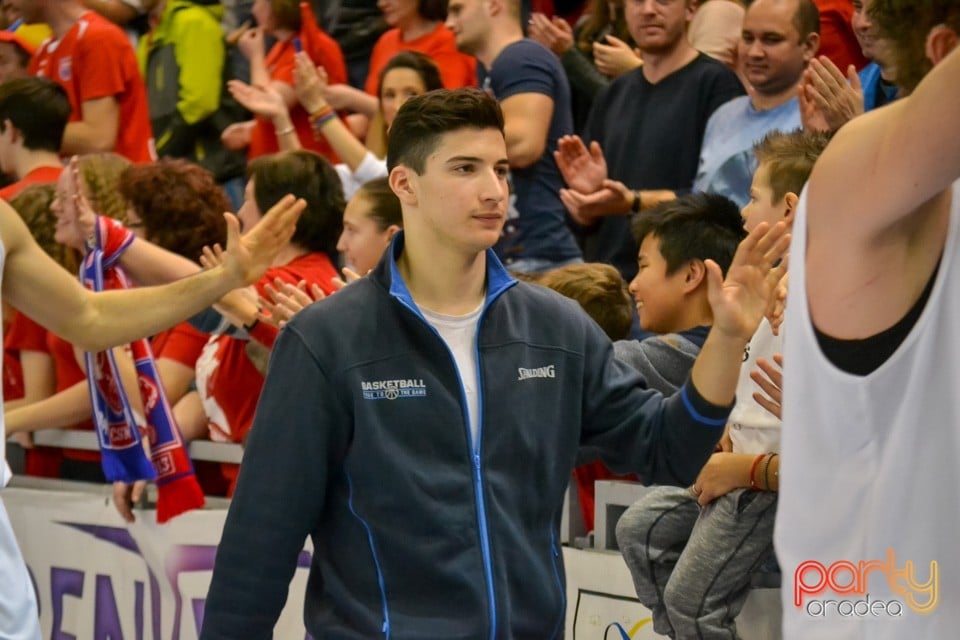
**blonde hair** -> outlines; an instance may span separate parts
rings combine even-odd
[[[96,213],[127,223],[128,202],[121,192],[119,188],[124,171],[133,165],[128,159],[115,153],[108,152],[81,156],[78,161],[78,168],[85,190],[85,194],[91,206]]]

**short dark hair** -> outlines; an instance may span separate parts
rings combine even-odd
[[[651,235],[660,240],[659,250],[666,262],[668,275],[674,273],[689,261],[710,259],[716,262],[725,274],[729,267],[739,244],[746,236],[740,210],[734,202],[722,195],[707,193],[694,193],[659,205],[638,215],[631,225],[637,245],[641,245],[645,237]]]
[[[926,57],[926,39],[931,30],[942,23],[960,35],[960,0],[873,0],[868,10],[869,16],[877,26],[880,36],[892,43],[892,61],[896,70],[896,84],[906,94],[910,94],[932,68],[932,62]]]
[[[367,199],[372,206],[367,216],[376,223],[378,230],[382,232],[387,230],[391,225],[403,226],[401,205],[399,199],[390,187],[388,177],[383,177],[365,183],[356,193],[354,197],[361,196]]]
[[[584,310],[604,331],[611,340],[618,340],[626,338],[632,328],[634,301],[620,272],[611,265],[599,263],[583,263],[556,268],[540,274],[531,274],[523,279],[549,288],[577,302]]]
[[[7,119],[20,131],[24,139],[24,147],[30,150],[60,151],[64,132],[71,113],[71,107],[66,93],[62,87],[47,78],[27,77],[9,80],[0,85],[0,131],[4,130],[4,123]]]
[[[767,134],[754,148],[754,153],[759,163],[767,166],[769,185],[773,193],[774,202],[779,202],[789,193],[799,194],[808,180],[816,161],[831,139],[831,134],[799,130],[788,133],[773,131]]]
[[[345,203],[340,178],[336,171],[328,161],[317,153],[305,150],[299,150],[258,157],[251,162],[247,171],[248,178],[254,180],[254,200],[263,214],[285,196],[291,194],[306,201],[307,206],[299,220],[291,242],[313,252],[326,252],[332,259],[336,257],[336,244],[342,228],[342,218]]]
[[[230,202],[210,171],[182,159],[162,158],[158,162],[131,166],[122,173],[119,189],[142,221],[146,238],[161,247],[194,261],[198,260],[204,246],[226,242],[226,225],[222,214],[230,209]]]
[[[819,34],[821,29],[820,13],[816,4],[811,0],[797,0],[797,8],[793,20],[794,25],[799,34],[801,42],[805,40],[811,33],[815,33]]]
[[[503,133],[503,114],[497,101],[486,93],[477,89],[434,90],[406,101],[399,110],[390,131],[387,153],[387,166],[390,171],[401,163],[408,166],[418,174],[423,174],[428,156],[436,149],[443,134],[462,129],[481,129],[494,128]]]
[[[407,50],[398,53],[391,58],[381,70],[378,77],[378,93],[382,99],[383,80],[388,72],[399,68],[410,69],[417,73],[422,81],[427,92],[443,88],[439,69],[433,58],[417,51]]]

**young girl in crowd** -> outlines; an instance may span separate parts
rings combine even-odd
[[[382,69],[381,100],[370,98],[379,121],[383,123],[375,149],[366,148],[335,115],[333,108],[327,100],[328,88],[325,75],[302,53],[296,56],[295,82],[297,95],[301,105],[313,115],[314,135],[325,138],[343,162],[335,166],[342,180],[345,198],[350,199],[355,191],[367,181],[387,175],[385,160],[380,159],[385,155],[387,133],[400,107],[407,98],[442,87],[438,68],[428,57],[408,50],[397,55]],[[300,140],[292,131],[289,111],[278,93],[271,87],[261,88],[233,80],[228,86],[235,98],[259,117],[271,119],[278,134],[278,144],[282,150],[300,149]]]

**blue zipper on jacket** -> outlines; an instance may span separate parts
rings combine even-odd
[[[397,268],[395,260],[403,246],[403,231],[396,235],[390,248],[394,260],[389,261],[391,278],[390,294],[428,326],[444,345],[454,364],[461,396],[461,405],[471,451],[474,485],[481,541],[481,551],[483,559],[489,605],[490,625],[490,640],[496,640],[497,614],[489,536],[483,489],[480,443],[482,439],[483,419],[483,386],[478,337],[485,314],[490,305],[505,291],[517,283],[511,278],[492,250],[487,249],[487,295],[477,323],[475,347],[477,364],[478,394],[478,438],[474,444],[470,426],[468,404],[463,382],[453,354],[442,337],[423,315],[414,301]]]

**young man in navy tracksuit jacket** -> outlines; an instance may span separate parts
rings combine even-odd
[[[502,229],[507,201],[507,160],[499,106],[482,91],[434,92],[405,102],[391,130],[388,153],[391,186],[402,202],[405,228],[371,275],[296,315],[277,341],[221,543],[204,616],[203,638],[270,638],[306,535],[314,545],[304,616],[307,629],[316,638],[545,638],[562,636],[566,605],[562,558],[557,538],[565,490],[579,449],[595,450],[613,471],[638,473],[649,483],[690,484],[714,449],[733,401],[741,354],[762,315],[777,273],[770,268],[787,245],[782,228],[750,235],[738,252],[725,284],[715,263],[710,269],[714,325],[688,382],[669,399],[647,388],[642,378],[614,358],[609,339],[574,303],[550,291],[513,280],[490,251]]]

